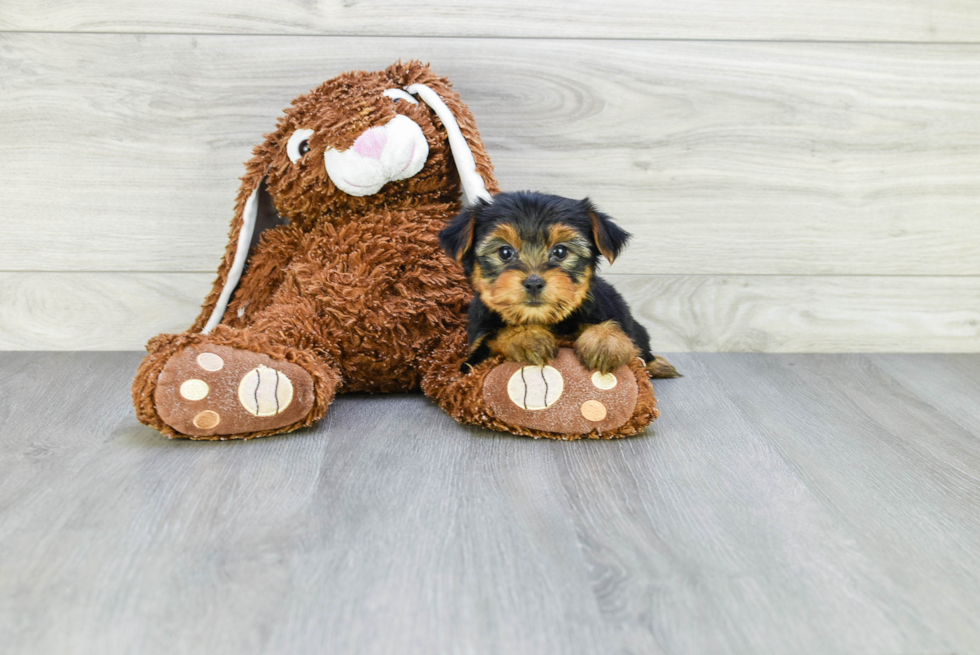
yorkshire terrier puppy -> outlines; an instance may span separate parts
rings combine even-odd
[[[581,363],[588,369],[609,374],[639,355],[652,377],[675,377],[679,375],[667,361],[650,353],[649,334],[633,317],[624,298],[608,283],[595,274],[601,254],[612,264],[631,236],[593,206],[588,199],[580,201],[532,192],[498,193],[491,203],[481,201],[459,213],[439,235],[440,246],[461,264],[477,295],[470,304],[468,331],[471,353],[463,368],[472,367],[494,354],[529,365],[544,365],[557,356],[559,338],[574,339],[574,349]]]

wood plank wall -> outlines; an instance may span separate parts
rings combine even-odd
[[[157,332],[186,329],[209,287],[225,241],[241,164],[292,98],[347,68],[378,69],[399,58],[420,58],[450,78],[474,110],[503,186],[591,197],[637,236],[632,246],[608,272],[649,328],[661,351],[980,351],[980,4],[966,0],[848,0],[658,1],[352,2],[172,1],[128,0],[124,2],[0,0],[0,349],[136,349]]]

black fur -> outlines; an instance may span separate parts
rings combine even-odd
[[[472,277],[477,258],[475,248],[498,225],[505,222],[514,225],[523,236],[542,231],[552,225],[559,223],[569,226],[588,239],[591,245],[590,266],[596,270],[603,251],[612,258],[618,257],[630,238],[629,233],[617,226],[609,216],[598,211],[587,198],[579,201],[561,197],[531,192],[499,193],[491,203],[481,202],[458,214],[439,235],[440,245],[448,254],[461,262],[468,278]],[[614,319],[632,340],[647,363],[653,361],[648,332],[633,317],[625,300],[612,286],[597,275],[593,275],[588,293],[582,304],[560,323],[549,326],[557,337],[574,337],[583,327]],[[500,315],[486,306],[477,295],[470,303],[468,333],[472,353],[463,368],[475,365],[491,355],[487,342],[507,324]]]
[[[593,239],[600,252],[611,255],[610,262],[618,256],[624,248],[629,240],[631,235],[614,223],[611,217],[595,209],[590,200],[586,198],[580,203],[591,219],[593,234]]]
[[[440,247],[450,256],[461,261],[465,254],[472,250],[475,224],[481,211],[491,204],[481,198],[476,204],[466,208],[454,218],[450,222],[438,235]],[[467,269],[467,277],[471,273]]]

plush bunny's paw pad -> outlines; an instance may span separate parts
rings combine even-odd
[[[483,399],[499,420],[515,426],[566,435],[583,435],[595,430],[601,433],[614,430],[625,424],[632,415],[637,403],[638,388],[635,375],[628,366],[622,366],[613,373],[605,374],[589,371],[579,361],[571,348],[561,348],[557,357],[546,366],[527,366],[514,362],[504,362],[491,371],[484,380]]]
[[[313,381],[309,373],[296,364],[274,360],[269,356],[226,346],[202,345],[187,347],[169,359],[159,376],[155,394],[156,409],[163,421],[179,432],[192,436],[238,435],[279,428],[299,421],[310,412],[314,404]]]

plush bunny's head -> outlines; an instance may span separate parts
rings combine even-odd
[[[460,191],[486,195],[486,178],[490,173],[489,162],[469,111],[445,79],[437,77],[430,68],[417,62],[397,63],[384,71],[347,73],[326,82],[312,92],[296,99],[249,163],[250,172],[266,176],[268,188],[280,213],[291,221],[317,221],[338,210],[365,209],[382,202],[399,204],[421,196],[459,197]]]
[[[489,160],[472,115],[445,78],[437,77],[428,66],[414,61],[394,64],[384,71],[344,73],[294,101],[248,163],[232,228],[232,239],[221,274],[225,279],[203,331],[208,332],[220,322],[240,278],[251,249],[265,229],[288,223],[306,227],[324,221],[343,223],[376,208],[409,207],[423,202],[466,203],[490,199],[490,193],[498,191]]]

